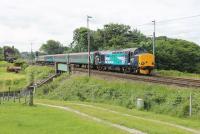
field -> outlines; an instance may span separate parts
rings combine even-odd
[[[200,134],[200,90],[189,88],[185,88],[155,84],[133,81],[110,79],[109,81],[98,77],[93,77],[89,78],[83,75],[73,75],[63,74],[52,82],[37,88],[35,96],[35,106],[30,107],[23,104],[7,102],[0,104],[0,129],[2,134],[34,134],[38,133],[45,134],[61,134],[65,133],[74,134],[102,134],[106,133],[113,134],[121,134],[137,132],[141,134],[145,133],[152,134],[166,134],[170,133],[177,134]],[[51,67],[30,66],[20,73],[13,75],[4,71],[1,73],[15,80],[24,78],[25,85],[31,80],[36,81],[42,79],[55,71]],[[141,111],[136,109],[136,102],[137,98],[142,98],[144,101],[144,107]],[[189,96],[192,92],[192,117],[189,117]],[[1,80],[6,81],[5,80],[3,76]]]
[[[176,118],[168,116],[156,114],[149,112],[143,112],[135,109],[131,110],[124,108],[116,106],[103,104],[95,103],[72,102],[57,101],[41,100],[37,100],[37,102],[48,104],[64,106],[77,110],[80,112],[85,113],[91,116],[111,122],[117,124],[119,124],[128,128],[133,128],[140,131],[150,134],[167,134],[171,133],[176,134],[180,134],[199,133],[200,131],[200,126],[199,121],[196,121],[188,119],[184,119]]]
[[[31,107],[27,106],[23,104],[7,102],[0,105],[0,129],[2,134],[63,134],[80,134],[102,134],[106,133],[111,134],[127,134],[133,131],[138,131],[142,133],[155,134],[167,134],[171,133],[176,134],[190,134],[194,133],[198,134],[200,131],[200,125],[198,121],[187,119],[181,119],[173,117],[156,114],[149,112],[144,112],[136,110],[130,110],[121,107],[103,104],[95,103],[69,102],[44,100],[35,100],[35,106]],[[71,109],[69,110],[62,109],[64,108]],[[51,107],[56,105],[57,107]],[[60,108],[57,106],[61,106],[62,108]]]
[[[8,91],[10,89],[11,91],[23,89],[27,84],[28,86],[30,74],[32,74],[34,78],[33,77],[33,81],[37,81],[46,77],[51,73],[55,72],[54,71],[52,68],[43,66],[30,66],[26,68],[26,69],[19,72],[20,73],[8,72],[6,70],[7,66],[13,66],[12,64],[2,61],[0,61],[0,91]]]
[[[1,86],[0,91],[8,91],[10,87],[10,90],[17,90],[23,88],[26,84],[26,76],[24,72],[19,73],[7,72],[6,70],[7,66],[13,65],[2,61],[0,63],[0,88]]]
[[[3,134],[81,134],[102,134],[106,133],[113,134],[125,134],[125,132],[113,128],[86,118],[78,116],[77,115],[73,113],[67,112],[63,110],[56,109],[40,106],[29,107],[21,104],[5,103],[7,104],[0,105],[0,133]]]
[[[167,134],[171,133],[176,134],[200,134],[200,125],[198,121],[187,119],[182,119],[163,115],[155,114],[154,113],[135,110],[129,110],[125,108],[104,104],[94,103],[71,102],[43,100],[41,100],[35,100],[35,106],[31,107],[23,104],[8,102],[0,105],[0,129],[2,134],[42,134],[80,134],[102,134],[106,133],[111,134],[121,134],[130,133],[133,131],[137,131],[142,133],[155,134]],[[67,110],[63,109],[66,108]]]

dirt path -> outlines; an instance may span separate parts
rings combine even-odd
[[[117,114],[124,116],[133,117],[135,118],[144,120],[149,121],[156,123],[167,125],[173,127],[174,127],[185,130],[191,132],[195,134],[200,134],[200,131],[194,129],[179,125],[167,122],[157,120],[151,119],[149,119],[145,118],[132,115],[123,113],[116,111],[100,107],[92,105],[84,104],[71,103],[71,104],[83,106],[88,107],[95,108],[97,109],[106,111]]]
[[[103,120],[99,118],[92,116],[89,115],[81,112],[77,110],[64,106],[51,105],[42,103],[36,103],[36,104],[49,107],[61,109],[71,112],[75,113],[79,115],[93,120],[97,122],[105,124],[119,129],[123,130],[132,134],[146,134],[140,131],[135,129],[129,128],[128,127],[113,123],[112,123],[108,121]]]

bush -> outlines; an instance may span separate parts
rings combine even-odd
[[[50,67],[44,66],[29,66],[29,67],[25,69],[26,74],[27,76],[27,80],[28,84],[30,84],[34,82],[35,81],[40,80],[45,78],[51,74],[54,73],[54,69]]]

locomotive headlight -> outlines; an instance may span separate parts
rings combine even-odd
[[[141,65],[144,65],[146,63],[142,62]]]

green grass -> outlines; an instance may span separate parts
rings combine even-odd
[[[200,79],[200,74],[190,73],[177,71],[175,70],[155,70],[156,73],[162,76],[178,77],[184,78],[199,79]]]
[[[6,68],[8,67],[6,66],[12,66],[12,64],[10,63],[6,63],[8,62],[1,61],[0,64],[0,91],[8,91],[10,87],[11,92],[13,90],[18,90],[22,88],[26,85],[26,76],[24,72],[17,73],[11,72],[7,72]]]
[[[84,117],[81,117],[73,113],[58,109],[45,107],[41,106],[37,106],[31,107],[20,104],[6,103],[7,104],[0,105],[0,133],[3,134],[103,134],[107,133],[112,134],[124,134],[126,133],[122,131],[96,122],[88,119]]]
[[[8,67],[6,66],[13,66],[13,64],[2,61],[0,61],[0,91],[8,91],[10,87],[10,89],[11,91],[18,90],[22,89],[28,85],[29,81],[29,77],[30,73],[33,73],[34,77],[34,81],[38,81],[47,77],[49,74],[54,72],[53,68],[44,66],[30,66],[23,70],[18,73],[11,72],[7,72],[6,68]]]
[[[35,81],[38,80],[46,78],[49,74],[51,74],[55,72],[54,68],[46,66],[29,66],[29,67],[25,69],[26,74],[30,75],[28,74],[33,73]],[[28,76],[27,77],[28,79]]]
[[[85,76],[69,76],[63,75],[52,82],[39,88],[37,94],[37,98],[44,98],[58,100],[74,101],[95,102],[105,103],[109,104],[122,106],[127,108],[132,109],[136,107],[136,101],[138,97],[144,99],[145,105],[144,110],[162,114],[172,115],[172,116],[188,118],[189,112],[189,98],[190,92],[192,92],[193,102],[192,101],[193,108],[193,112],[191,118],[200,120],[200,90],[196,89],[188,88],[184,88],[172,86],[167,86],[163,85],[146,83],[142,82],[135,82],[119,80],[105,80],[98,78],[93,77],[89,78]]]
[[[71,102],[70,102],[43,100],[37,100],[38,102],[42,102],[44,103],[58,105],[67,106],[85,113],[105,120],[131,128],[134,128],[147,133],[150,134],[167,134],[171,133],[176,134],[186,134],[193,133],[182,129],[172,126],[153,121],[152,120],[160,121],[165,122],[181,125],[186,127],[195,129],[196,131],[200,130],[200,126],[199,121],[195,121],[188,119],[181,119],[168,116],[160,115],[148,112],[146,112],[135,110],[131,110],[120,107],[110,105],[94,103]],[[113,110],[117,112],[119,112],[118,113],[107,111],[109,110]],[[133,116],[124,116],[124,114],[128,114]],[[90,106],[80,105],[78,104],[85,104]],[[94,107],[89,107],[91,106],[96,106]]]

